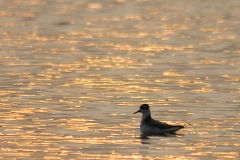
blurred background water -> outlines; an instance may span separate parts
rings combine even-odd
[[[103,0],[99,1],[89,0],[22,0],[0,0],[0,7],[0,118],[0,159],[7,159],[146,159],[239,159],[240,145],[240,107],[239,103],[240,83],[240,36],[240,0],[213,0],[209,1],[201,0],[166,1],[160,0]],[[172,124],[188,125],[175,136],[151,137],[144,139],[140,138],[139,126],[141,114],[132,115],[142,103],[148,103],[151,107],[153,118]]]

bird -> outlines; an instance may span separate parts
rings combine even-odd
[[[139,112],[143,113],[142,114],[142,117],[140,125],[140,130],[142,133],[142,134],[147,136],[156,135],[174,134],[177,131],[185,127],[181,125],[170,125],[166,123],[162,122],[152,119],[151,114],[150,108],[148,104],[143,104],[138,108],[140,109],[132,114],[135,114]]]

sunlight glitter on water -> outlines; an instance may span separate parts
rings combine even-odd
[[[17,1],[1,1],[1,30],[2,38],[0,42],[1,49],[0,86],[0,136],[0,159],[140,159],[239,159],[239,98],[240,89],[239,80],[240,50],[238,46],[239,38],[239,11],[240,3],[236,0],[230,1],[192,2],[170,1],[166,3],[162,1],[135,1],[115,0],[95,2],[72,0],[47,2],[35,0],[21,2]],[[153,137],[141,137],[139,129],[141,115],[132,115],[142,103],[148,103],[151,108],[153,118],[172,124],[181,124],[186,126],[177,135]]]

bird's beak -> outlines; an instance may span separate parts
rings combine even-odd
[[[134,114],[135,114],[142,111],[139,110],[133,113]]]

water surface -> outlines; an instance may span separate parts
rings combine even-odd
[[[240,107],[239,103],[240,83],[240,56],[239,39],[240,4],[238,0],[225,1],[221,0],[206,1],[202,0],[193,1],[187,0],[182,1],[142,0],[113,0],[91,1],[86,0],[44,1],[40,0],[10,1],[5,0],[0,2],[0,32],[1,36],[0,45],[0,113],[0,159],[9,159],[134,159],[239,159],[240,137]],[[148,103],[151,107],[153,118],[172,124],[180,124],[187,126],[176,135],[155,137],[140,138],[139,126],[141,114],[132,115],[142,103]]]

